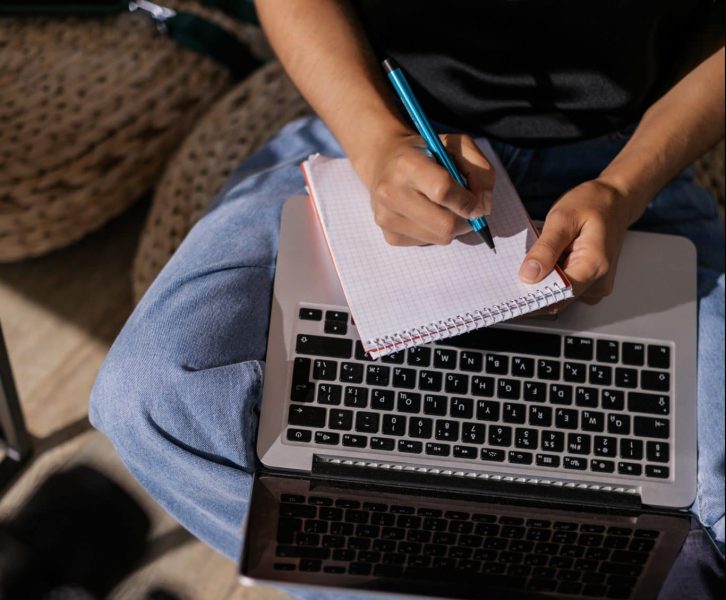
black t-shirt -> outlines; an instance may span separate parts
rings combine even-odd
[[[399,62],[429,117],[450,126],[484,134],[521,145],[561,142],[600,135],[638,120],[649,106],[690,68],[718,46],[723,37],[723,0],[353,0],[352,4],[379,59],[390,55]]]

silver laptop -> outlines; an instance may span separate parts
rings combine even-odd
[[[575,303],[555,319],[520,319],[372,361],[363,351],[318,222],[307,198],[294,196],[284,205],[268,342],[266,374],[257,445],[258,455],[267,472],[258,477],[249,516],[242,566],[244,579],[451,597],[474,597],[483,583],[511,597],[514,583],[521,594],[556,593],[569,597],[654,597],[690,525],[682,512],[694,500],[696,482],[696,252],[690,242],[680,237],[628,232],[620,258],[614,293],[596,306]],[[462,584],[437,587],[442,571]]]

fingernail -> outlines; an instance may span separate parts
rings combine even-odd
[[[533,283],[537,280],[542,270],[540,263],[534,260],[528,260],[523,263],[520,269],[519,274],[520,278],[527,282]]]

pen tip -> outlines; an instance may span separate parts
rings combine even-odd
[[[484,240],[488,247],[496,253],[496,249],[493,238],[492,239],[491,233],[488,227],[485,228],[478,231],[481,238]]]

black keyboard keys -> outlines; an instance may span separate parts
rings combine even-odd
[[[304,334],[298,334],[296,340],[296,352],[299,354],[328,357],[333,358],[350,358],[352,354],[353,344],[352,340],[344,338],[336,338],[323,336]]]
[[[622,362],[627,365],[638,366],[644,365],[645,359],[644,360],[645,352],[644,344],[624,342],[622,345]]]
[[[594,341],[590,338],[567,336],[565,337],[564,352],[566,358],[588,361],[592,360],[594,352],[593,350],[594,346]]]
[[[597,352],[596,356],[598,362],[613,363],[617,363],[619,359],[619,342],[608,340],[597,340]]]
[[[293,364],[293,370],[291,388],[291,400],[297,402],[313,402],[315,386],[310,380],[311,359],[300,357],[296,357]]]
[[[670,366],[670,347],[659,345],[648,345],[648,366],[652,368],[663,369],[668,369]]]
[[[325,427],[326,417],[326,409],[322,407],[295,404],[289,407],[288,418],[288,422],[290,425],[320,428]]]

